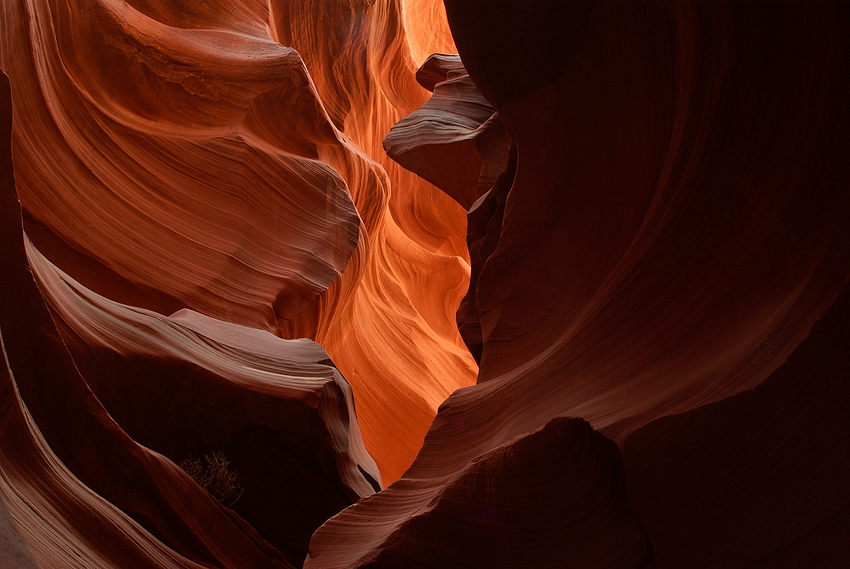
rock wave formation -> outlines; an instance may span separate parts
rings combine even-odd
[[[475,365],[453,324],[455,309],[465,291],[469,268],[463,237],[463,211],[442,192],[396,165],[384,155],[379,142],[391,125],[423,103],[428,93],[416,84],[413,54],[453,48],[440,3],[422,2],[404,8],[399,2],[332,4],[325,2],[215,2],[193,5],[162,1],[61,2],[26,0],[4,3],[0,65],[11,77],[15,125],[13,140],[18,187],[29,234],[38,249],[83,286],[111,300],[169,315],[184,307],[223,321],[265,330],[284,338],[312,338],[325,348],[359,395],[358,412],[365,442],[388,482],[398,477],[412,461],[440,402],[455,389],[474,382]],[[419,16],[443,34],[407,34],[407,19]]]
[[[20,207],[16,197],[11,157],[11,112],[8,83],[4,75],[2,215],[2,289],[9,299],[0,309],[3,355],[3,498],[39,566],[111,567],[117,564],[142,567],[236,566],[247,563],[259,567],[286,567],[291,565],[247,524],[230,513],[167,458],[135,443],[105,410],[83,380],[57,330],[36,282],[25,250]]]
[[[848,454],[841,443],[848,431],[847,279],[850,254],[848,172],[849,16],[843,4],[698,2],[634,3],[469,2],[446,0],[448,19],[466,72],[503,123],[511,147],[505,169],[490,189],[471,206],[468,218],[473,280],[457,318],[465,339],[480,363],[477,386],[457,391],[442,405],[414,465],[392,486],[342,512],[315,532],[305,567],[760,567],[840,565],[847,556],[846,529]],[[460,89],[438,97],[438,82],[431,101],[395,128],[385,141],[390,154],[428,179],[444,160],[443,149],[463,137],[459,124],[481,124],[482,116]],[[624,469],[597,465],[604,443],[621,447]],[[594,433],[564,427],[560,437],[544,436],[572,419],[589,421]],[[581,484],[583,467],[596,472],[595,485]],[[471,149],[457,164],[475,164]],[[568,468],[552,465],[566,453]],[[419,75],[434,76],[426,64]]]
[[[265,332],[215,320],[191,311],[182,311],[169,318],[145,310],[114,303],[85,289],[60,271],[30,246],[27,254],[40,288],[46,297],[74,362],[97,398],[128,436],[177,462],[222,451],[238,473],[242,491],[232,508],[296,564],[303,562],[311,534],[325,520],[353,502],[381,489],[379,471],[363,446],[350,387],[322,348],[310,340],[283,340]]]
[[[402,0],[9,0],[0,9],[0,121],[0,341],[0,562],[23,567],[304,567],[308,569],[488,567],[676,568],[842,566],[848,558],[850,399],[850,10],[841,1],[757,3],[697,0],[671,2]],[[177,464],[223,452],[238,475],[240,499],[222,504]]]
[[[46,437],[31,452],[66,469],[54,487],[8,505],[36,562],[43,566],[285,566],[302,564],[314,528],[342,508],[398,477],[413,459],[440,402],[454,389],[472,383],[476,367],[453,324],[453,311],[463,295],[469,268],[462,233],[464,212],[438,190],[396,166],[383,154],[369,156],[391,125],[425,101],[427,93],[414,82],[414,58],[454,48],[440,3],[351,4],[326,15],[324,2],[287,3],[288,21],[280,20],[282,6],[252,1],[191,4],[153,1],[54,2],[25,0],[1,6],[0,65],[11,79],[4,169],[9,261],[2,294],[12,304],[2,325],[12,391],[34,437]],[[232,511],[221,507],[170,461],[225,450],[245,489]],[[361,76],[365,84],[335,101],[317,65],[330,56]],[[97,492],[80,517],[48,527],[34,519],[54,519],[44,496],[80,506],[78,487]],[[304,31],[286,47],[278,42],[283,30],[316,21],[318,35]],[[74,533],[94,514],[115,527],[93,543],[103,523]],[[419,33],[408,25],[418,17],[435,23],[443,34]],[[333,44],[334,22],[351,26],[351,35]],[[382,49],[364,54],[361,31]],[[26,475],[9,479],[9,492],[20,491]]]

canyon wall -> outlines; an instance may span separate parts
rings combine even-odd
[[[320,342],[355,389],[364,439],[388,482],[398,477],[412,461],[440,402],[455,389],[473,383],[476,369],[453,324],[455,310],[465,291],[469,268],[463,236],[463,211],[440,191],[386,158],[380,141],[392,125],[424,102],[428,93],[415,82],[416,55],[453,47],[440,2],[359,2],[211,2],[198,6],[164,1],[51,2],[50,0],[4,2],[0,64],[11,78],[15,126],[13,137],[17,182],[30,238],[54,263],[86,287],[113,300],[168,315],[185,307],[227,322],[263,329],[285,338],[308,337]]]
[[[842,2],[550,2],[546,0],[210,0],[201,4],[155,0],[11,0],[0,5],[0,286],[0,392],[0,554],[23,567],[288,567],[327,568],[546,567],[837,567],[847,559],[850,463],[850,263],[850,11]],[[225,452],[240,480],[238,501],[219,502],[177,464],[216,452]]]
[[[490,190],[476,199],[468,214],[473,281],[457,320],[480,364],[477,386],[455,392],[442,406],[412,467],[392,486],[340,513],[316,532],[306,567],[758,567],[842,565],[846,557],[848,452],[841,443],[850,431],[847,281],[850,271],[848,116],[850,17],[843,3],[636,2],[446,2],[448,17],[464,68],[507,132],[511,157]],[[463,73],[454,68],[437,79],[432,101],[392,131],[385,144],[399,161],[457,195],[457,181],[433,177],[446,147],[464,155],[448,165],[482,163],[481,149],[458,140],[475,140],[487,114],[457,82]]]
[[[312,531],[340,509],[397,478],[412,462],[440,402],[456,388],[473,384],[476,367],[454,325],[454,310],[465,292],[469,269],[463,235],[464,211],[439,190],[392,163],[380,147],[388,128],[426,100],[428,93],[413,80],[417,64],[434,50],[454,50],[441,3],[431,1],[342,4],[241,2],[178,3],[152,0],[84,2],[23,1],[0,6],[0,66],[11,78],[4,100],[4,247],[4,343],[7,348],[9,418],[29,441],[28,454],[4,461],[7,505],[24,541],[40,566],[285,566],[302,564]],[[184,459],[225,451],[243,487],[231,510],[219,504],[174,465]],[[30,489],[28,478],[52,480],[51,485]]]

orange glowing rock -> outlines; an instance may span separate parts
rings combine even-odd
[[[409,568],[836,566],[848,559],[849,467],[844,442],[850,435],[850,231],[849,19],[842,1],[762,3],[686,0],[669,3],[429,0],[8,0],[0,4],[0,66],[11,76],[11,90],[3,81],[0,198],[0,339],[0,498],[0,536],[16,558],[44,566],[201,567]],[[223,448],[246,478],[244,501],[225,509],[172,462]]]
[[[316,340],[326,349],[356,391],[358,416],[366,447],[375,458],[387,483],[401,475],[415,456],[438,405],[456,388],[473,384],[476,368],[455,327],[455,311],[466,291],[469,271],[467,249],[463,240],[464,210],[437,188],[403,169],[385,155],[381,141],[393,125],[424,102],[428,94],[414,80],[418,61],[437,49],[453,48],[439,2],[419,1],[403,5],[395,1],[370,3],[358,1],[328,3],[323,0],[272,1],[269,6],[272,36],[297,49],[312,77],[318,93],[335,125],[346,133],[343,138],[373,158],[371,173],[344,163],[337,168],[348,182],[366,231],[342,279],[331,288],[325,305],[318,310]],[[406,42],[406,33],[413,28],[416,37]],[[341,163],[331,156],[327,160],[332,164]],[[309,310],[299,316],[307,321]]]
[[[197,428],[178,415],[158,417],[132,405],[133,383],[112,382],[116,365],[183,370],[221,396],[220,368],[196,362],[199,354],[173,336],[175,329],[223,346],[232,359],[224,369],[250,376],[263,342],[282,352],[273,361],[286,361],[284,342],[252,333],[318,340],[349,379],[357,400],[357,417],[328,357],[314,344],[304,365],[324,378],[303,393],[306,400],[337,401],[320,408],[325,427],[308,418],[300,433],[329,431],[320,464],[335,476],[339,495],[327,500],[304,493],[301,506],[315,499],[314,509],[295,522],[269,518],[275,500],[245,515],[277,545],[296,544],[286,555],[297,564],[315,524],[404,471],[414,457],[440,402],[454,389],[473,383],[476,367],[452,322],[469,276],[462,210],[440,191],[395,165],[379,146],[389,127],[428,98],[414,78],[417,63],[434,50],[454,50],[439,1],[350,5],[378,52],[364,53],[357,33],[333,44],[334,21],[322,18],[319,32],[281,44],[275,6],[253,0],[183,4],[154,0],[55,3],[48,0],[18,0],[0,6],[0,66],[12,77],[13,147],[24,222],[33,239],[29,254],[66,342],[98,394],[136,437],[178,459],[173,443],[191,433],[220,439],[228,423]],[[89,491],[71,476],[11,512],[40,563],[63,565],[65,552],[78,551],[87,565],[193,566],[192,558],[226,566],[287,565],[286,560],[240,519],[228,523],[194,503],[205,493],[189,489],[187,512],[219,528],[193,527],[177,537],[185,518],[166,519],[173,502],[155,502],[139,519],[181,553],[173,553],[122,513],[137,493],[145,495],[152,466],[105,484],[112,471],[94,460],[91,504],[82,506],[75,494]],[[109,548],[91,546],[91,535],[73,525],[46,546],[39,540],[51,530],[32,519],[55,515],[42,503],[49,494],[100,514],[122,533]],[[140,448],[111,422],[103,423],[101,402],[90,391],[83,406],[66,397],[67,412],[108,440],[102,452]],[[349,101],[336,101],[316,62],[330,47],[335,61],[349,66]],[[291,4],[291,25],[312,21],[327,3]],[[57,376],[86,391],[78,374],[64,371]],[[220,334],[244,338],[238,348],[222,342]],[[233,419],[253,407],[242,403],[227,412]],[[35,450],[64,468],[49,446]],[[12,316],[2,328],[4,334],[19,334]],[[36,369],[33,381],[46,393],[46,378]],[[426,32],[410,25],[425,18],[433,24]],[[53,348],[65,364],[71,361],[59,342]],[[358,417],[365,445],[380,469],[359,445]],[[270,388],[242,384],[243,394]],[[10,481],[10,493],[26,481],[20,477]],[[204,334],[192,328],[198,321],[210,326]],[[131,333],[136,325],[149,331],[140,337]],[[42,415],[48,439],[57,440]],[[244,494],[244,509],[257,506]],[[344,9],[331,17],[350,18]]]
[[[22,0],[3,4],[0,64],[12,79],[15,120],[14,139],[18,184],[28,229],[35,243],[54,263],[86,287],[111,299],[168,314],[185,307],[227,322],[264,329],[285,338],[309,337],[321,343],[350,382],[355,392],[364,440],[388,482],[398,477],[412,461],[439,403],[456,388],[473,383],[476,368],[454,325],[454,313],[466,289],[469,270],[462,210],[437,189],[387,159],[379,142],[392,125],[427,99],[427,92],[416,84],[414,54],[454,48],[438,2],[415,2],[406,11],[396,2],[336,4],[321,2],[211,2],[192,6],[153,0],[52,3],[46,0]],[[406,31],[421,16],[442,33],[406,39]]]
[[[397,482],[325,523],[313,537],[306,568],[482,566],[493,567],[645,567],[654,560],[639,545],[649,543],[658,567],[706,567],[781,562],[786,554],[801,565],[832,566],[850,555],[843,533],[850,496],[838,481],[850,475],[845,453],[825,441],[848,434],[847,292],[838,295],[850,276],[850,208],[847,106],[849,25],[841,4],[641,3],[625,7],[602,3],[445,1],[449,20],[464,65],[506,127],[515,161],[469,213],[473,287],[458,316],[472,349],[481,355],[478,385],[456,392],[442,405],[415,463]],[[563,484],[599,455],[589,436],[570,430],[560,442],[539,434],[576,416],[624,449],[623,479],[597,470],[612,491],[594,506],[596,524],[588,524],[576,503],[603,486]],[[631,512],[644,534],[636,538],[613,498],[628,489]],[[579,446],[570,474],[545,467]],[[830,472],[822,485],[809,468]],[[537,527],[531,510],[551,521]],[[541,543],[533,529],[553,532]]]

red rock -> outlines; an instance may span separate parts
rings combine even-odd
[[[417,73],[417,81],[435,94],[421,107],[397,123],[383,140],[383,145],[388,155],[404,167],[436,185],[468,210],[479,197],[493,186],[496,179],[507,167],[509,143],[499,116],[479,92],[463,68],[458,56],[435,54],[424,63]]]
[[[3,343],[2,495],[21,537],[40,565],[61,566],[78,551],[88,565],[192,566],[188,558],[234,567],[286,561],[236,514],[223,509],[127,433],[178,457],[234,438],[244,422],[298,434],[291,447],[316,441],[320,476],[306,495],[337,487],[349,501],[371,491],[343,383],[317,346],[272,339],[308,337],[320,343],[353,386],[364,443],[390,486],[338,513],[313,534],[305,567],[834,566],[848,558],[847,431],[847,284],[850,277],[850,130],[846,119],[850,81],[850,18],[844,3],[631,2],[445,1],[454,41],[435,0],[210,2],[14,0],[0,6],[0,64],[12,75],[18,184],[34,240],[29,262],[54,310],[52,321],[27,268],[17,203],[6,203],[3,230],[3,294],[17,300],[0,307]],[[243,513],[277,544],[302,551],[307,530],[332,510],[325,502],[308,524],[288,526],[259,509]],[[290,387],[275,400],[255,368],[271,362],[321,376],[321,390]],[[178,393],[163,425],[139,411],[203,380],[214,406],[193,419],[193,393]],[[511,145],[506,159],[487,161],[495,113]],[[275,444],[252,439],[238,461],[256,476],[256,458]],[[386,157],[381,142],[396,122],[387,147],[403,162],[443,187],[452,197]],[[121,511],[141,511],[161,541]],[[277,199],[294,223],[275,229]],[[141,373],[165,379],[143,392]],[[457,48],[467,73],[444,56]],[[273,410],[305,410],[295,422]],[[186,503],[167,494],[180,484]]]
[[[310,340],[284,340],[263,331],[227,323],[185,310],[169,317],[113,302],[89,291],[50,264],[33,246],[27,248],[33,271],[78,368],[105,409],[134,440],[180,463],[184,459],[224,452],[243,490],[232,508],[296,565],[303,563],[310,537],[317,527],[351,503],[380,489],[380,475],[360,438],[351,389],[322,348]]]
[[[155,568],[163,567],[196,568],[201,567],[165,545],[116,507],[91,490],[69,471],[50,449],[21,401],[5,353],[0,368],[0,393],[3,403],[0,436],[0,459],[3,469],[0,479],[0,491],[16,528],[6,527],[3,532],[4,540],[10,538],[11,551],[2,549],[4,565],[12,567],[61,567],[76,564],[99,568],[124,567]]]
[[[37,565],[13,521],[4,501],[0,500],[0,544],[0,556],[7,565],[24,569],[38,569]],[[4,373],[8,370],[4,370],[0,373]]]
[[[437,84],[445,81],[449,79],[455,79],[468,76],[459,55],[452,53],[453,54],[434,53],[425,60],[416,72],[416,81],[424,88],[433,93]],[[465,91],[476,97],[476,99],[480,98],[486,104],[486,100],[479,94],[473,94],[469,91]]]
[[[366,173],[354,160],[331,161],[348,183],[369,238],[361,241],[349,266],[317,314],[318,330],[314,337],[328,352],[355,390],[359,421],[367,449],[376,459],[386,483],[398,478],[411,463],[440,403],[456,388],[473,384],[476,368],[457,331],[454,313],[465,292],[469,269],[463,233],[463,209],[436,187],[400,167],[385,154],[381,142],[393,124],[423,104],[428,94],[415,81],[416,66],[433,51],[453,48],[439,1],[386,2],[271,1],[270,25],[272,36],[297,49],[335,126],[343,129],[346,137],[374,160]]]
[[[3,433],[4,500],[10,505],[13,518],[24,527],[24,537],[37,562],[53,566],[81,562],[90,566],[118,564],[130,567],[191,566],[198,563],[220,566],[291,567],[281,555],[240,518],[219,504],[171,461],[134,442],[112,419],[80,376],[56,328],[31,272],[24,245],[20,205],[16,196],[11,156],[12,115],[6,75],[2,77],[4,101],[0,153],[3,162],[0,186],[0,263],[4,268],[0,280],[6,301],[0,304],[0,326],[4,359],[2,369]]]
[[[54,6],[38,0],[4,5],[4,67],[12,78],[16,113],[15,141],[22,203],[30,215],[71,246],[135,284],[148,287],[213,316],[274,330],[315,299],[341,274],[357,242],[360,222],[346,184],[332,168],[318,161],[319,145],[339,145],[297,53],[267,39],[223,29],[209,31],[168,27],[120,3],[106,2],[96,10],[83,8],[87,3]],[[265,126],[270,115],[291,128],[287,138]],[[29,36],[15,29],[28,20],[34,28]]]
[[[458,328],[465,343],[477,362],[480,363],[483,341],[476,296],[477,286],[481,271],[489,257],[494,253],[498,244],[506,200],[516,174],[516,150],[511,149],[505,170],[497,179],[491,188],[478,199],[469,210],[467,239],[469,244],[471,263],[470,286],[458,309],[457,316]]]
[[[459,320],[481,330],[468,334],[481,349],[478,385],[454,393],[442,406],[412,467],[394,485],[337,515],[315,533],[306,567],[365,567],[404,546],[405,566],[440,566],[431,553],[444,541],[434,519],[453,519],[459,509],[439,498],[470,465],[564,415],[584,418],[602,434],[627,447],[624,482],[632,493],[630,467],[641,467],[635,513],[652,525],[647,534],[659,566],[779,564],[785,551],[797,561],[819,546],[826,565],[849,555],[843,534],[846,497],[835,486],[846,471],[846,453],[829,446],[826,433],[846,431],[843,409],[846,364],[837,344],[823,352],[822,381],[832,403],[799,373],[787,381],[797,389],[750,400],[748,410],[763,402],[770,406],[754,416],[742,407],[726,413],[724,399],[757,387],[787,362],[850,276],[850,209],[847,108],[849,25],[844,5],[707,3],[640,4],[520,2],[447,2],[448,17],[465,68],[502,119],[516,150],[516,172],[509,189],[482,200],[470,215],[471,247],[482,265]],[[475,566],[503,542],[497,531],[478,530],[471,513],[489,501],[472,493],[464,505],[468,514],[456,523],[477,538],[467,547],[451,545],[457,565]],[[552,505],[552,485],[537,484],[512,503],[544,512]],[[600,525],[597,539],[628,549],[613,523]],[[731,442],[749,428],[751,445],[728,447],[710,441],[713,432]],[[834,471],[823,488],[800,469],[813,466]],[[693,466],[686,465],[693,444],[710,454]],[[653,426],[678,413],[686,413],[671,431]],[[763,480],[770,482],[742,506],[738,499]],[[560,568],[571,561],[564,558],[529,565]],[[770,529],[735,530],[771,518]],[[573,532],[563,525],[551,541],[566,541]],[[532,462],[544,465],[550,454],[539,448]],[[773,422],[797,419],[785,429],[774,429]],[[827,410],[822,422],[812,417],[823,404]],[[836,325],[824,336],[847,335]],[[741,522],[722,526],[741,511]],[[699,551],[717,556],[698,561]],[[665,437],[678,451],[664,448]]]
[[[387,480],[397,478],[412,461],[440,402],[455,389],[473,383],[476,367],[454,325],[454,312],[463,295],[469,270],[463,236],[463,211],[439,190],[396,166],[379,145],[392,124],[423,103],[428,94],[416,84],[413,55],[454,48],[439,1],[414,1],[404,10],[395,2],[367,3],[287,2],[288,19],[280,19],[282,6],[253,0],[180,4],[158,0],[52,3],[46,0],[18,0],[2,5],[0,65],[11,75],[17,125],[13,134],[21,196],[32,241],[56,265],[86,287],[110,299],[167,315],[185,307],[224,321],[264,329],[285,338],[311,337],[326,349],[357,393],[360,423],[366,445]],[[417,17],[434,23],[426,34],[404,23]],[[286,39],[286,48],[271,38]]]
[[[11,499],[14,486],[10,481],[7,472],[14,462],[5,453],[24,446],[10,435],[15,427],[20,427],[24,419],[14,387],[12,376],[3,345],[3,356],[0,368],[0,400],[3,404],[0,414],[0,450],[4,474],[0,479],[0,558],[4,559],[4,564],[25,569],[34,569],[38,567],[19,531],[6,504],[6,499]],[[10,88],[7,75],[0,73],[0,192],[12,192],[14,185],[13,171],[11,159],[11,121],[12,113]],[[0,328],[0,343],[2,343],[2,328]]]

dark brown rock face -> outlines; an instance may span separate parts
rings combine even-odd
[[[839,293],[850,276],[850,191],[850,126],[846,119],[850,88],[850,16],[844,3],[641,2],[629,4],[446,0],[447,14],[464,67],[505,126],[516,162],[468,214],[473,280],[458,317],[465,340],[481,362],[477,386],[456,392],[444,403],[413,466],[399,481],[329,521],[315,533],[306,567],[382,567],[387,558],[397,567],[479,566],[484,567],[591,567],[607,554],[606,566],[709,567],[835,566],[848,559],[846,478],[850,477],[846,440],[848,426],[847,293]],[[520,490],[498,484],[513,471],[507,461],[473,485],[489,485],[490,494],[477,494],[466,480],[496,453],[523,457],[542,468],[558,451],[537,446],[533,459],[520,450],[526,440],[563,416],[580,417],[623,449],[625,469],[615,483],[635,520],[613,517],[590,527],[573,516],[554,480],[537,480]],[[550,542],[566,544],[581,527],[598,558],[564,550],[551,557],[534,540],[526,507],[551,520]],[[499,527],[475,522],[475,513],[495,503],[502,505]],[[472,539],[462,546],[440,531],[464,525]],[[513,537],[511,552],[524,551],[522,561],[495,554]],[[588,464],[595,451],[588,445],[570,464]],[[598,514],[617,512],[614,500],[597,502]],[[460,484],[467,489],[462,505],[451,500]],[[635,521],[644,533],[633,541],[627,528]],[[516,523],[510,539],[499,530]],[[454,104],[460,114],[468,96]]]
[[[361,559],[350,559],[349,543],[330,544],[318,541],[325,530],[320,530],[310,548],[316,554],[309,563],[321,567],[419,568],[467,566],[480,567],[557,567],[567,561],[578,567],[617,568],[645,566],[651,559],[649,543],[630,512],[623,482],[623,469],[619,450],[615,444],[596,432],[582,419],[558,417],[537,430],[477,457],[449,479],[423,509],[407,520],[378,547]],[[360,515],[381,517],[379,505],[368,500],[357,505]],[[394,498],[417,495],[416,485],[400,484],[392,487]],[[547,503],[542,503],[534,498],[546,487]]]
[[[421,107],[397,123],[382,142],[387,154],[405,168],[416,173],[444,191],[466,209],[470,209],[477,199],[491,188],[496,179],[506,168],[509,149],[509,141],[498,115],[480,93],[466,72],[458,56],[435,54],[425,61],[417,73],[418,83],[435,94]]]
[[[305,567],[311,569],[844,567],[850,557],[850,37],[850,6],[844,1],[637,0],[633,2],[522,0],[6,0],[0,3],[0,65],[11,79],[0,84],[0,550],[23,565],[89,568]],[[221,450],[227,455],[245,491],[228,508],[175,465]]]
[[[134,307],[118,304],[90,291],[50,264],[35,248],[29,246],[28,257],[76,366],[111,417],[136,441],[178,462],[222,452],[230,461],[242,489],[237,502],[230,506],[296,565],[303,563],[311,535],[324,521],[357,500],[380,489],[380,474],[361,441],[350,387],[320,345],[308,339],[282,340],[269,333],[219,321],[188,310],[166,317]]]
[[[850,291],[847,286],[787,361],[758,387],[715,404],[657,420],[625,438],[624,451],[631,508],[655,547],[658,567],[839,567],[847,555],[848,508],[850,491],[846,482],[850,464],[850,452],[841,442],[850,436]]]

